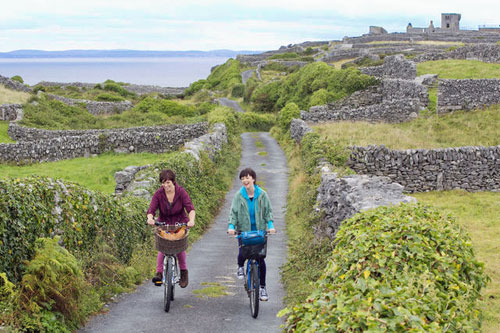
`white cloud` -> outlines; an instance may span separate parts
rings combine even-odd
[[[0,51],[8,51],[16,49],[36,48],[49,50],[79,48],[119,48],[164,50],[229,48],[234,49],[273,49],[285,44],[311,40],[339,39],[346,35],[353,36],[368,32],[368,25],[382,25],[389,31],[404,31],[407,23],[412,22],[414,26],[426,26],[432,19],[439,26],[441,12],[456,12],[462,14],[462,26],[477,28],[478,24],[500,24],[500,3],[489,0],[466,1],[462,0],[446,1],[424,0],[417,3],[391,0],[368,1],[362,0],[310,0],[306,1],[272,0],[233,1],[221,0],[204,1],[198,0],[106,0],[69,1],[65,0],[20,0],[4,2],[0,14]]]

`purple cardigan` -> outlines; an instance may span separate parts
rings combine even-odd
[[[147,214],[156,215],[156,212],[159,208],[159,221],[169,224],[173,224],[177,222],[186,223],[190,220],[189,219],[185,211],[189,212],[195,209],[189,196],[184,188],[175,183],[175,193],[171,208],[168,204],[166,194],[164,188],[162,187],[155,192],[152,198]]]

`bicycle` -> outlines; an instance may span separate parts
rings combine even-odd
[[[250,308],[252,317],[257,318],[259,311],[259,305],[260,297],[259,293],[260,289],[260,271],[258,259],[263,259],[266,257],[267,249],[267,240],[268,234],[266,231],[262,231],[263,242],[255,244],[245,244],[241,237],[242,237],[242,233],[238,231],[236,237],[241,239],[240,245],[243,257],[247,260],[246,269],[244,273],[244,286],[250,301]],[[257,242],[261,242],[258,239]]]
[[[176,223],[173,225],[167,225],[167,223],[155,221],[155,226],[159,227],[155,230],[155,241],[156,249],[165,255],[163,263],[162,283],[164,287],[164,308],[165,312],[169,312],[171,303],[171,301],[174,301],[175,285],[179,283],[180,278],[178,262],[176,254],[186,250],[188,243],[188,236],[189,232],[187,228],[183,238],[176,240],[169,240],[164,238],[160,235],[161,230],[168,231],[176,231],[187,225],[186,223]]]

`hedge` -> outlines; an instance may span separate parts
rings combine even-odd
[[[482,264],[476,261],[470,240],[452,219],[426,206],[411,204],[389,207],[381,207],[358,214],[343,223],[337,235],[335,248],[323,274],[315,286],[315,290],[304,303],[284,309],[279,315],[287,315],[285,331],[339,331],[369,331],[373,332],[398,331],[434,332],[451,331],[455,332],[476,331],[480,329],[480,318],[476,302],[487,281]]]

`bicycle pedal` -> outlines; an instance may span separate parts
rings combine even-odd
[[[162,281],[157,281],[159,282],[154,282],[155,286],[159,286],[158,287],[162,286]]]

